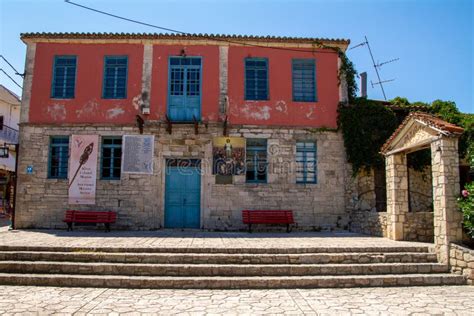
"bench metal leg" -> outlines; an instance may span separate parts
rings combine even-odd
[[[251,226],[250,222],[248,225],[248,232],[251,233],[252,233]]]
[[[72,223],[73,222],[67,222],[67,227],[68,225],[67,231],[72,231],[73,230]]]
[[[106,232],[110,232],[111,231],[110,228],[110,223],[105,223],[105,230]]]
[[[292,229],[291,230],[290,224],[287,224],[287,233],[290,233]]]

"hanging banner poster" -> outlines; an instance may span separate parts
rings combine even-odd
[[[123,135],[122,166],[122,173],[147,174],[153,174],[154,143],[154,135]]]
[[[69,182],[69,204],[95,204],[97,168],[98,146],[98,135],[72,135],[71,142],[71,151],[69,161],[69,172],[68,176]]]
[[[244,174],[245,170],[245,148],[246,142],[244,137],[217,137],[213,139],[213,173],[219,175],[237,175]]]

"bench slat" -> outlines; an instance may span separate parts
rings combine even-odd
[[[249,231],[251,231],[251,224],[288,224],[287,230],[289,231],[289,225],[294,223],[293,213],[292,210],[243,210],[242,213],[243,223],[249,225]]]
[[[99,223],[108,224],[115,223],[117,216],[116,212],[112,211],[87,211],[67,210],[65,214],[64,222],[68,223],[69,229],[72,229],[72,223]],[[106,225],[107,230],[109,226]]]

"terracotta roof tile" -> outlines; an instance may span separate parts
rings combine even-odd
[[[426,124],[431,127],[439,130],[443,132],[448,135],[460,135],[464,132],[463,128],[448,122],[442,119],[431,114],[426,113],[422,112],[413,112],[408,115],[400,125],[388,139],[382,147],[380,152],[383,154],[387,152],[390,145],[395,139],[398,135],[408,123],[409,121],[414,120],[418,120]]]
[[[350,40],[346,39],[322,38],[295,37],[277,36],[264,36],[242,35],[212,34],[184,34],[162,33],[62,33],[34,32],[32,33],[24,33],[20,34],[22,40],[29,39],[104,39],[179,39],[198,40],[207,39],[237,41],[235,42],[246,41],[273,42],[294,43],[306,43],[311,44],[317,42],[349,45]]]

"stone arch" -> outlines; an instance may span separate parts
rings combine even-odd
[[[462,128],[447,122],[427,113],[416,112],[410,114],[402,123],[383,146],[381,152],[385,157],[386,167],[387,201],[387,234],[390,239],[397,240],[403,240],[404,224],[409,207],[407,161],[406,157],[408,153],[427,148],[431,149],[434,221],[434,242],[439,262],[449,264],[449,246],[451,242],[462,240],[461,214],[458,210],[456,199],[459,192],[459,172],[458,139],[463,132]]]

